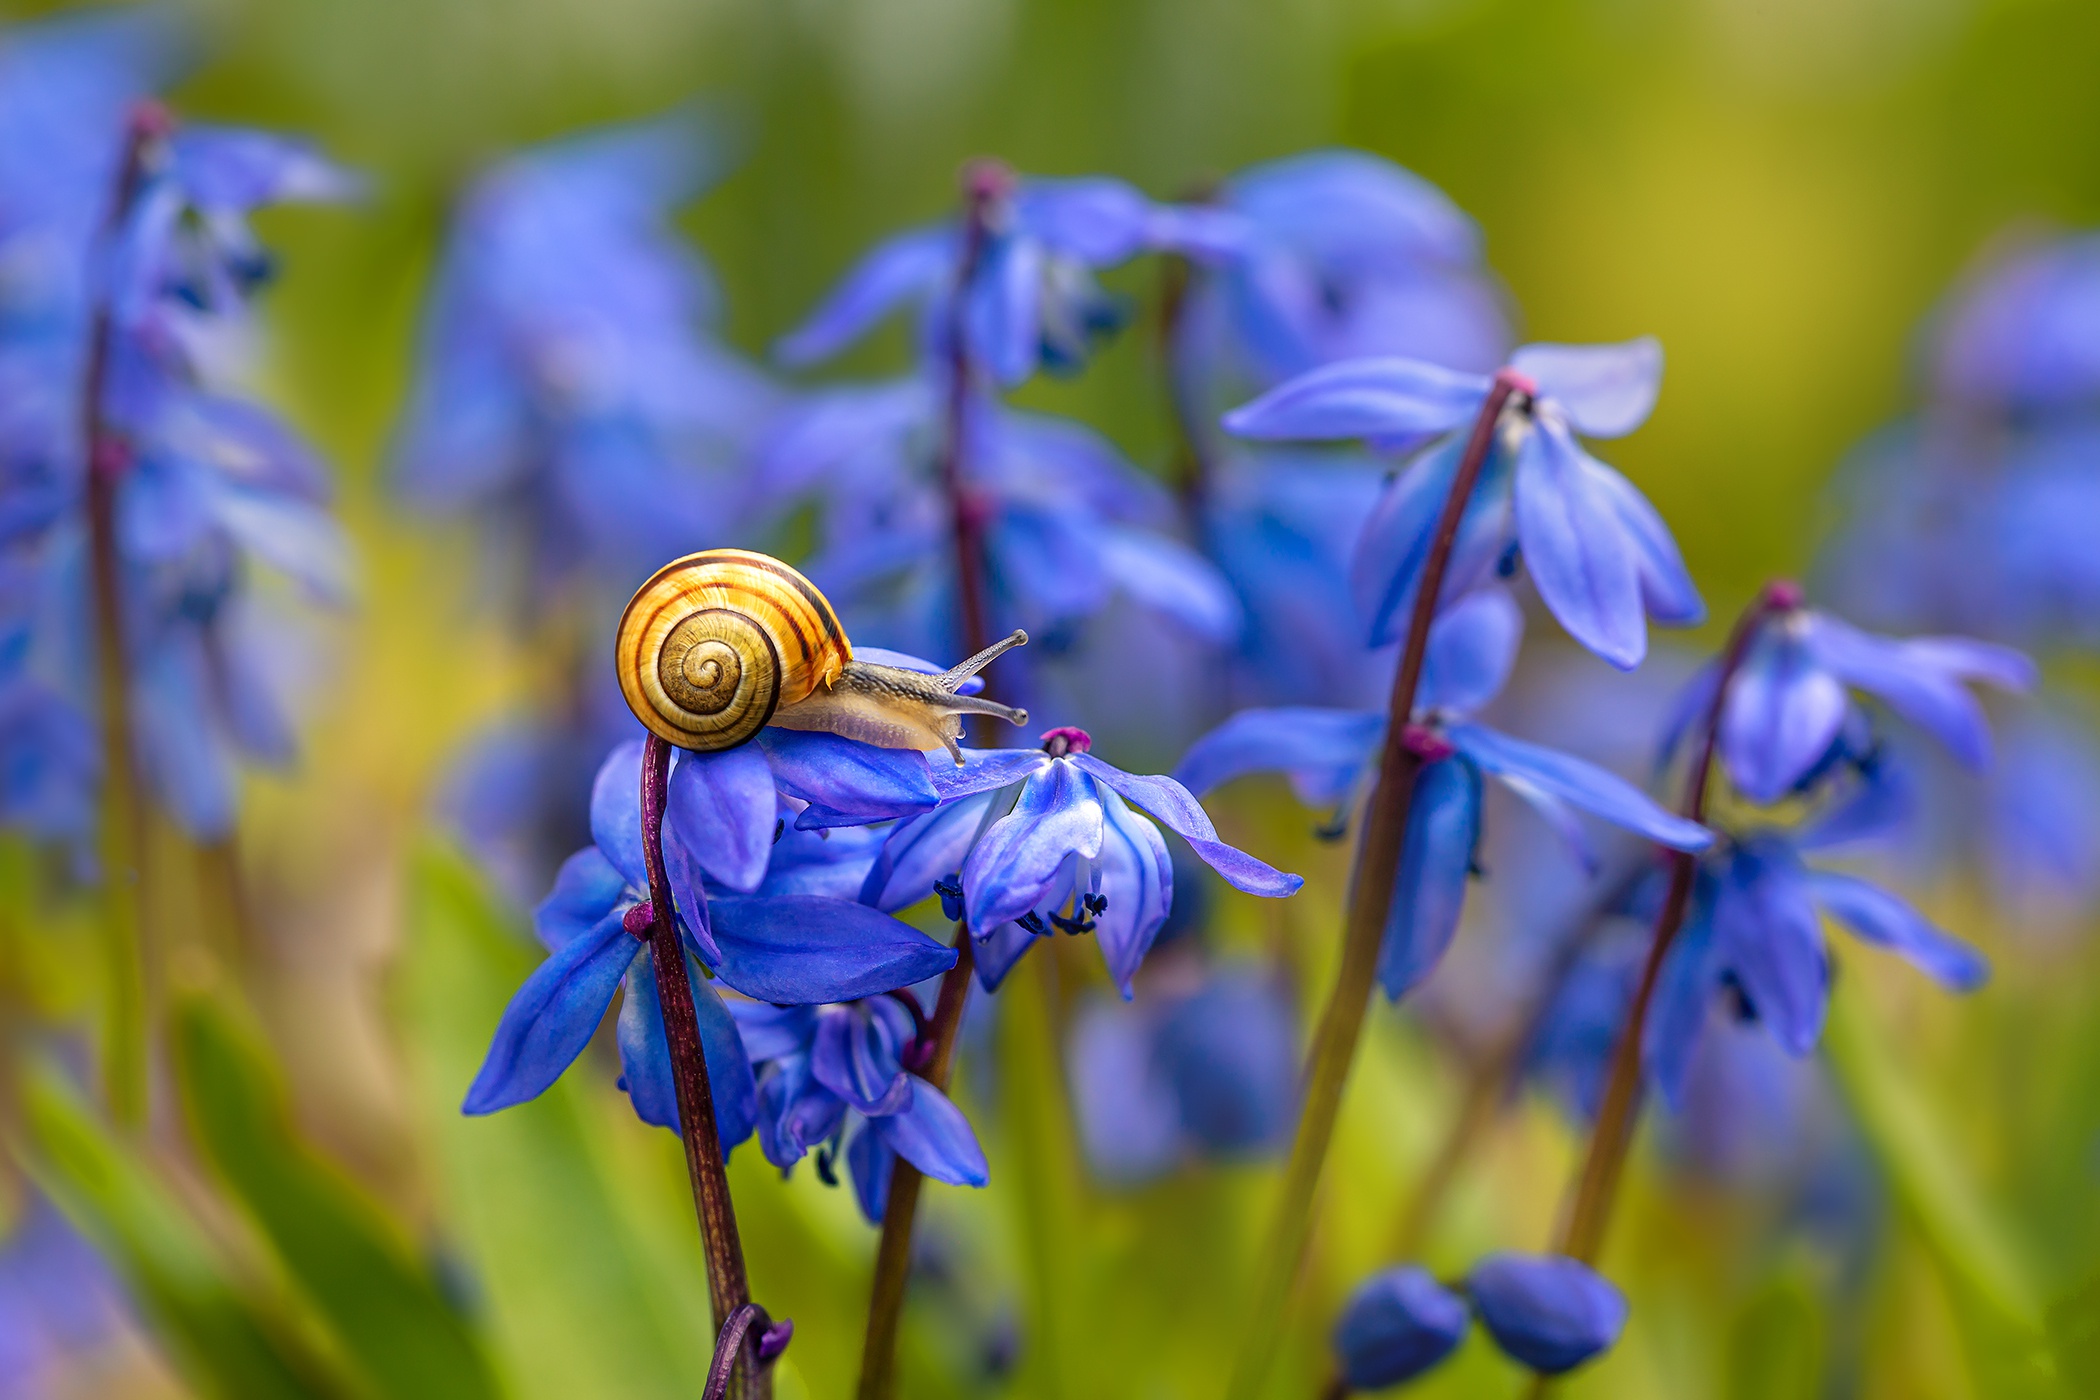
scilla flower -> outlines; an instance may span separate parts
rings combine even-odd
[[[722,850],[723,833],[737,830],[737,782],[678,777],[694,756],[683,756],[673,771],[664,828],[664,857],[689,957],[707,965],[690,975],[724,1143],[741,1141],[754,1124],[755,1091],[736,1029],[709,977],[755,998],[778,1003],[815,1003],[877,994],[937,974],[954,962],[954,951],[859,902],[816,894],[764,892],[742,851]],[[584,1049],[624,981],[626,993],[618,1027],[624,1085],[644,1121],[676,1127],[676,1104],[647,936],[651,925],[639,801],[641,744],[616,749],[599,773],[590,804],[594,845],[571,857],[535,916],[536,931],[551,955],[526,981],[505,1011],[484,1065],[468,1094],[465,1111],[483,1114],[527,1100],[544,1091]],[[746,897],[706,885],[717,871],[759,891]],[[844,799],[865,789],[854,774],[835,790],[803,789]]]
[[[1146,812],[1186,840],[1196,855],[1238,889],[1267,897],[1291,896],[1304,883],[1219,840],[1212,822],[1186,787],[1170,777],[1127,774],[1090,754],[1091,739],[1082,729],[1047,730],[1041,750],[967,750],[964,768],[936,774],[943,805],[898,827],[869,874],[862,898],[880,909],[901,909],[939,890],[950,916],[962,919],[977,944],[977,972],[986,989],[994,988],[1036,938],[1093,932],[1113,982],[1129,997],[1132,978],[1170,912],[1174,877],[1168,847]]]
[[[861,1210],[872,1223],[882,1219],[894,1163],[900,1156],[931,1178],[952,1184],[982,1187],[989,1180],[986,1161],[969,1122],[942,1092],[918,1073],[930,1049],[921,1009],[908,990],[893,994],[822,1006],[778,1006],[740,1000],[730,1005],[745,1049],[757,1072],[757,1131],[766,1159],[786,1171],[813,1149],[826,1184],[833,1182],[833,1165],[842,1155],[849,1166]]]
[[[1584,452],[1576,436],[1613,437],[1630,433],[1648,418],[1659,386],[1663,357],[1656,341],[1644,339],[1613,346],[1528,345],[1517,350],[1499,379],[1514,388],[1501,413],[1491,449],[1466,511],[1439,604],[1451,603],[1521,557],[1545,605],[1577,641],[1623,670],[1637,665],[1646,651],[1645,615],[1676,625],[1700,621],[1705,611],[1668,530],[1649,502],[1621,474]],[[1228,431],[1259,439],[1366,439],[1414,442],[1438,436],[1392,483],[1364,527],[1353,564],[1353,585],[1374,646],[1394,640],[1404,631],[1420,571],[1476,417],[1498,381],[1404,358],[1372,358],[1331,364],[1290,381],[1225,417]]]
[[[1493,698],[1507,678],[1521,634],[1522,616],[1506,592],[1489,586],[1439,617],[1431,633],[1409,746],[1421,758],[1378,974],[1389,996],[1399,998],[1433,971],[1456,931],[1479,838],[1484,777],[1495,777],[1540,811],[1584,856],[1588,851],[1578,809],[1674,849],[1701,851],[1714,839],[1705,828],[1663,810],[1622,778],[1573,756],[1516,739],[1463,717]],[[1283,771],[1307,804],[1344,808],[1352,804],[1383,744],[1385,717],[1377,713],[1296,708],[1243,711],[1193,745],[1176,775],[1194,791],[1204,792],[1232,778],[1257,771]]]

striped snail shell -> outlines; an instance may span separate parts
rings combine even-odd
[[[748,743],[765,725],[836,733],[885,748],[946,749],[959,765],[962,715],[977,712],[1024,724],[1026,712],[955,691],[988,662],[1027,638],[1019,631],[949,671],[933,675],[857,659],[830,603],[801,573],[777,559],[745,550],[717,549],[686,556],[660,568],[632,597],[618,627],[615,661],[624,697],[648,730],[675,746],[708,753]]]

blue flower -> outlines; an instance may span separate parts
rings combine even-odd
[[[755,1122],[755,1091],[733,1023],[710,979],[770,1003],[812,1003],[877,994],[939,973],[954,963],[954,951],[857,901],[807,893],[768,893],[746,850],[756,793],[740,749],[719,756],[676,755],[664,825],[664,857],[690,964],[692,984],[725,1145],[743,1140]],[[488,1113],[543,1093],[583,1050],[624,981],[627,994],[619,1024],[624,1086],[644,1121],[676,1127],[675,1101],[649,945],[649,919],[633,912],[648,899],[639,803],[641,744],[617,748],[598,773],[590,804],[593,845],[571,857],[535,914],[536,931],[550,954],[511,1001],[465,1104],[468,1113]],[[803,792],[849,805],[867,800],[866,770],[840,762],[844,775],[834,788],[815,776],[825,767],[792,741],[782,767]],[[765,832],[774,830],[774,778],[764,776]],[[923,755],[899,753],[901,773]]]
[[[1645,614],[1671,624],[1701,621],[1704,608],[1661,517],[1628,480],[1581,449],[1575,434],[1606,438],[1631,432],[1649,416],[1659,385],[1663,357],[1655,340],[1642,339],[1615,346],[1528,345],[1516,351],[1504,375],[1517,385],[1464,518],[1439,606],[1446,606],[1521,556],[1545,605],[1578,642],[1624,670],[1637,665],[1646,651]],[[1472,421],[1491,392],[1493,380],[1399,357],[1344,361],[1311,371],[1225,416],[1227,430],[1255,439],[1367,439],[1416,442],[1441,434],[1391,485],[1363,529],[1353,567],[1353,585],[1374,646],[1395,640],[1404,628],[1435,525],[1464,452]]]
[[[30,1397],[52,1394],[61,1387],[66,1363],[106,1345],[123,1326],[129,1308],[118,1283],[91,1246],[41,1193],[29,1192],[23,1200],[0,1247],[0,1395]]]
[[[1440,616],[1431,634],[1410,745],[1423,762],[1417,774],[1379,969],[1381,984],[1396,999],[1421,982],[1440,960],[1456,930],[1479,840],[1483,778],[1492,775],[1540,811],[1580,852],[1587,853],[1578,808],[1673,849],[1701,851],[1714,839],[1704,827],[1666,812],[1622,778],[1569,755],[1513,738],[1461,717],[1494,696],[1508,675],[1521,631],[1521,616],[1506,592],[1487,587]],[[1176,773],[1191,788],[1202,793],[1236,776],[1259,771],[1283,771],[1310,805],[1344,807],[1361,788],[1384,741],[1385,717],[1377,713],[1302,708],[1241,711],[1191,748]]]
[[[1574,1369],[1615,1344],[1629,1314],[1625,1299],[1613,1284],[1580,1262],[1563,1256],[1499,1253],[1480,1260],[1466,1278],[1466,1290],[1481,1321],[1503,1352],[1537,1372],[1555,1375]]]
[[[1018,385],[1041,367],[1064,372],[1083,365],[1095,342],[1120,327],[1128,313],[1097,284],[1093,274],[1147,251],[1170,250],[1197,256],[1217,257],[1231,244],[1230,228],[1212,211],[1155,204],[1121,181],[1106,178],[1018,180],[994,166],[972,170],[973,196],[984,204],[983,241],[962,294],[965,355],[1003,387]],[[780,340],[775,353],[786,365],[805,366],[830,359],[902,306],[921,310],[922,353],[930,360],[941,360],[971,239],[956,221],[900,234],[870,251],[802,325]]]
[[[617,587],[724,529],[745,445],[773,409],[776,393],[762,376],[712,338],[718,298],[706,268],[668,225],[670,211],[699,193],[719,163],[690,113],[594,132],[512,156],[480,176],[461,198],[426,310],[418,376],[395,451],[400,488],[419,507],[494,524],[496,544],[523,551],[534,583],[544,584],[577,566]]]
[[[1684,1083],[1710,1003],[1725,988],[1738,998],[1741,1013],[1759,1021],[1791,1056],[1806,1056],[1819,1040],[1828,1004],[1830,968],[1822,922],[1827,914],[1865,942],[1893,951],[1951,990],[1969,992],[1987,981],[1990,967],[1980,953],[1937,927],[1899,897],[1857,876],[1807,866],[1803,846],[1785,832],[1761,830],[1739,837],[1702,862],[1685,922],[1665,960],[1642,1048],[1648,1071],[1672,1106],[1682,1104]]]
[[[732,1012],[757,1075],[758,1133],[766,1159],[786,1171],[814,1148],[820,1174],[831,1183],[833,1164],[843,1155],[852,1174],[860,1207],[871,1223],[882,1220],[895,1159],[901,1157],[933,1179],[957,1185],[985,1186],[988,1166],[969,1122],[944,1094],[918,1073],[931,1049],[917,1002],[904,991],[830,1006],[778,1006],[746,1001],[732,1002]]]
[[[1075,1020],[1066,1052],[1081,1143],[1096,1175],[1125,1184],[1150,1180],[1191,1158],[1235,1160],[1276,1151],[1286,1143],[1297,1117],[1299,1057],[1296,1019],[1288,999],[1273,978],[1246,971],[1219,970],[1191,987],[1155,985],[1134,1005],[1095,1000]]]
[[[1486,372],[1500,362],[1508,342],[1507,314],[1492,278],[1481,269],[1481,239],[1474,223],[1429,182],[1377,156],[1353,150],[1324,149],[1241,170],[1221,185],[1208,205],[1231,217],[1231,255],[1198,265],[1174,327],[1176,371],[1192,401],[1210,403],[1227,384],[1259,388],[1323,364],[1374,355],[1397,355]]]
[[[1352,1293],[1335,1326],[1332,1342],[1342,1380],[1353,1390],[1379,1390],[1411,1380],[1440,1364],[1461,1344],[1472,1322],[1465,1299],[1442,1285],[1420,1266],[1408,1265],[1386,1269],[1365,1279]]]
[[[1965,683],[1982,680],[2015,692],[2030,689],[2037,679],[2032,661],[2012,649],[1958,637],[1887,638],[1866,633],[1827,613],[1796,606],[1766,620],[1757,633],[1723,703],[1718,752],[1732,784],[1751,801],[1768,805],[1819,777],[1856,709],[1847,687],[1871,693],[1894,712],[1933,735],[1961,762],[1977,770],[1989,765],[1992,747],[1986,714]],[[1674,748],[1686,728],[1684,717],[1707,706],[1716,674],[1710,667],[1686,693],[1666,748]]]
[[[1966,282],[1935,316],[1930,361],[1931,387],[1940,397],[1971,410],[2007,414],[2054,412],[2091,406],[2100,396],[2100,236],[2087,234],[2030,246],[1994,261]]]
[[[962,491],[983,533],[987,585],[996,628],[1020,627],[1054,647],[1122,595],[1204,639],[1220,643],[1237,635],[1241,617],[1230,589],[1209,562],[1170,534],[1174,511],[1165,493],[1102,437],[1078,423],[1014,411],[990,398],[972,395],[965,418]],[[818,393],[784,414],[760,453],[755,478],[772,515],[807,500],[821,505],[818,548],[805,565],[857,636],[865,631],[908,650],[939,651],[957,629],[952,508],[933,464],[942,400],[931,380],[915,379]]]
[[[1165,921],[1173,899],[1172,863],[1163,837],[1139,807],[1185,839],[1195,854],[1236,888],[1265,897],[1288,897],[1304,883],[1220,841],[1210,819],[1186,788],[1173,778],[1127,774],[1090,754],[1090,737],[1076,729],[1053,729],[1045,733],[1043,750],[967,750],[964,768],[936,774],[943,805],[896,828],[869,875],[861,897],[880,909],[900,909],[924,899],[944,884],[978,946],[976,968],[984,987],[993,989],[1036,938],[1093,932],[1111,977],[1127,1000],[1134,974]]]

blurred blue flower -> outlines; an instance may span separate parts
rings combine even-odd
[[[1446,1359],[1466,1337],[1471,1321],[1466,1300],[1441,1284],[1420,1266],[1404,1265],[1385,1269],[1364,1280],[1352,1293],[1335,1325],[1332,1342],[1342,1380],[1351,1390],[1381,1390],[1418,1377]]]
[[[747,1053],[757,1072],[757,1129],[767,1161],[787,1171],[814,1147],[820,1174],[831,1183],[833,1164],[843,1155],[852,1174],[858,1202],[868,1221],[882,1220],[895,1160],[900,1156],[933,1179],[957,1185],[985,1186],[989,1168],[969,1122],[947,1097],[920,1074],[930,1054],[922,1012],[908,990],[837,1005],[778,1006],[741,1000],[730,1004]]]
[[[1214,210],[1157,204],[1121,181],[1100,177],[1069,179],[1018,178],[988,165],[969,173],[984,208],[983,244],[971,258],[971,240],[960,220],[898,234],[866,255],[807,319],[775,346],[780,361],[799,368],[830,359],[901,307],[918,307],[922,356],[930,362],[946,361],[953,300],[960,289],[966,359],[1004,387],[1016,386],[1042,368],[1064,373],[1081,367],[1097,341],[1122,326],[1128,311],[1101,289],[1093,274],[1148,251],[1176,251],[1192,257],[1219,258],[1233,245],[1233,227]],[[969,260],[969,285],[958,288]]]
[[[1969,411],[2013,415],[2089,407],[2100,398],[2100,236],[2089,234],[2022,247],[1990,262],[1964,282],[1935,316],[1928,349],[1930,386],[1936,395]]]
[[[1244,969],[1206,972],[1194,986],[1151,985],[1134,1005],[1099,998],[1089,1003],[1074,1021],[1067,1047],[1067,1063],[1082,1146],[1097,1177],[1116,1183],[1136,1183],[1156,1178],[1191,1158],[1234,1160],[1281,1150],[1296,1122],[1299,1056],[1295,1011],[1274,978]]]
[[[1637,665],[1646,652],[1645,614],[1675,625],[1703,619],[1704,607],[1662,519],[1629,480],[1581,450],[1575,434],[1606,438],[1631,432],[1648,417],[1659,386],[1663,355],[1654,339],[1609,346],[1530,345],[1517,349],[1506,371],[1517,384],[1462,522],[1439,605],[1445,607],[1521,557],[1549,611],[1587,648],[1625,670]],[[1391,485],[1364,526],[1352,570],[1353,587],[1374,646],[1397,640],[1404,631],[1420,571],[1476,416],[1494,381],[1420,361],[1389,357],[1340,362],[1311,371],[1225,416],[1227,430],[1255,439],[1365,439],[1408,442],[1439,436]]]
[[[1541,812],[1580,854],[1589,851],[1578,809],[1677,850],[1702,850],[1714,839],[1707,829],[1666,812],[1625,780],[1580,759],[1516,739],[1461,717],[1492,699],[1509,674],[1521,633],[1521,615],[1505,591],[1488,586],[1440,616],[1431,634],[1410,745],[1420,758],[1378,975],[1389,996],[1396,999],[1421,982],[1440,960],[1457,928],[1480,834],[1483,775],[1492,775]],[[1300,708],[1242,711],[1194,745],[1177,769],[1177,776],[1199,794],[1247,772],[1282,771],[1309,806],[1351,807],[1384,744],[1385,717],[1377,713]]]
[[[1569,1371],[1613,1346],[1623,1329],[1629,1312],[1623,1295],[1606,1279],[1578,1261],[1564,1256],[1498,1253],[1479,1260],[1466,1278],[1466,1291],[1482,1323],[1503,1352],[1533,1370],[1551,1376]]]
[[[992,626],[1002,631],[1018,626],[1054,649],[1120,594],[1210,642],[1230,641],[1241,627],[1238,606],[1223,579],[1201,555],[1169,534],[1174,514],[1167,495],[1103,437],[1075,422],[1014,411],[988,397],[972,395],[964,419],[961,490],[982,531]],[[821,505],[816,552],[804,564],[852,629],[913,652],[944,652],[959,625],[954,576],[954,511],[934,465],[944,409],[933,383],[916,378],[816,393],[783,415],[758,455],[754,485],[774,518],[807,499]]]
[[[1203,861],[1238,889],[1271,898],[1292,895],[1304,883],[1220,841],[1210,819],[1187,789],[1173,778],[1127,774],[1090,754],[1091,740],[1082,730],[1051,729],[1041,750],[967,750],[963,768],[935,772],[943,805],[897,826],[868,877],[861,897],[882,910],[902,909],[941,889],[951,916],[962,919],[977,942],[976,967],[981,983],[991,991],[1038,937],[1093,932],[1112,980],[1128,999],[1133,977],[1168,915],[1174,887],[1171,858],[1158,829],[1136,807],[1175,831]]]
[[[395,450],[400,490],[422,509],[476,519],[502,548],[522,552],[526,586],[541,586],[577,567],[617,589],[732,525],[727,510],[748,441],[776,406],[777,394],[761,374],[716,341],[717,295],[705,266],[669,226],[670,212],[703,190],[720,162],[692,113],[589,133],[509,157],[481,175],[460,199],[425,312],[419,372]]]
[[[108,1341],[122,1323],[127,1307],[118,1283],[89,1244],[41,1193],[29,1192],[6,1238],[0,1242],[0,1395],[23,1400],[61,1393],[63,1364]]]
[[[954,963],[954,951],[857,901],[819,894],[768,892],[763,859],[778,817],[774,774],[763,757],[754,766],[732,752],[713,756],[676,753],[663,829],[665,863],[689,963],[693,991],[725,1146],[748,1137],[757,1113],[754,1086],[734,1025],[710,979],[767,1002],[812,1003],[878,994],[937,974]],[[535,916],[536,932],[550,954],[508,1005],[464,1108],[484,1114],[531,1099],[552,1084],[588,1043],[624,981],[626,996],[618,1025],[624,1086],[644,1122],[676,1127],[676,1104],[648,938],[651,922],[633,911],[649,900],[640,809],[641,744],[617,748],[599,771],[590,801],[593,844],[570,858]],[[824,760],[828,744],[804,749],[797,734],[784,747],[781,785],[800,789],[795,801],[831,799],[844,806],[867,802],[869,764]],[[762,800],[765,812],[757,869],[749,848],[758,835],[754,805]],[[900,773],[922,754],[871,750],[878,761],[894,753]],[[835,785],[824,781],[827,770],[843,774]]]
[[[236,761],[287,762],[294,748],[286,705],[300,659],[298,614],[306,604],[341,605],[350,591],[348,548],[329,512],[327,473],[287,426],[243,397],[255,335],[248,302],[271,268],[246,220],[261,204],[345,198],[356,185],[303,142],[270,134],[203,127],[177,129],[143,98],[174,68],[170,20],[151,10],[58,21],[10,32],[0,47],[0,225],[9,270],[0,294],[0,380],[9,390],[0,426],[0,537],[12,554],[0,610],[30,620],[21,672],[87,710],[94,668],[82,510],[88,466],[79,401],[97,309],[107,310],[109,336],[99,413],[121,449],[95,468],[117,476],[116,527],[135,741],[143,770],[167,808],[192,835],[216,839],[232,826]],[[103,228],[119,193],[122,152],[136,141],[136,182],[115,226]],[[258,567],[294,586],[267,595],[251,576]],[[43,802],[76,810],[83,801],[47,793]]]

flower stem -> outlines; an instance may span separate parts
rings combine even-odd
[[[1559,1252],[1593,1265],[1602,1247],[1642,1095],[1641,1059],[1644,1028],[1665,958],[1683,924],[1693,890],[1698,858],[1690,853],[1670,852],[1671,877],[1625,1026],[1619,1036],[1574,1199],[1558,1243]],[[1680,810],[1691,821],[1704,821],[1721,716],[1728,688],[1767,616],[1800,606],[1800,588],[1784,580],[1767,584],[1738,618],[1718,668],[1697,739]]]
[[[1280,1340],[1284,1312],[1311,1233],[1315,1200],[1374,981],[1378,954],[1391,903],[1419,758],[1409,744],[1409,728],[1431,628],[1464,511],[1493,444],[1505,403],[1530,388],[1520,375],[1499,371],[1477,417],[1445,501],[1418,583],[1406,644],[1393,682],[1384,748],[1358,849],[1336,980],[1316,1029],[1306,1081],[1305,1102],[1268,1240],[1229,1395],[1235,1400],[1251,1400],[1261,1392]]]
[[[144,888],[145,817],[133,746],[121,561],[116,526],[117,491],[131,458],[130,445],[103,413],[115,330],[107,286],[99,288],[91,322],[81,402],[97,690],[103,764],[100,847],[107,895],[104,920],[106,974],[110,982],[104,1088],[114,1119],[132,1128],[145,1122],[149,1108],[148,1052],[150,1011],[141,935]],[[171,117],[157,102],[141,102],[131,112],[116,184],[103,235],[105,248],[114,244],[134,204],[152,145],[167,136]]]
[[[641,779],[641,809],[645,863],[654,918],[650,934],[654,969],[672,1067],[683,1144],[704,1250],[711,1308],[718,1327],[726,1327],[737,1310],[750,1302],[747,1276],[685,958],[662,853],[662,834],[671,752],[668,742],[652,734],[646,740]],[[770,1368],[759,1363],[748,1343],[744,1346],[740,1388],[733,1377],[730,1393],[745,1400],[769,1400],[773,1389]]]
[[[895,1351],[909,1269],[916,1210],[924,1177],[914,1165],[900,1158],[894,1164],[875,1265],[858,1390],[859,1400],[886,1400],[895,1393]],[[955,932],[957,961],[943,976],[929,1030],[933,1056],[922,1076],[945,1093],[950,1079],[954,1046],[974,967],[974,946],[965,924],[958,921]]]
[[[984,589],[982,508],[967,485],[966,463],[970,401],[976,370],[969,349],[968,292],[982,264],[997,206],[1012,191],[1013,172],[995,160],[979,159],[965,167],[962,177],[964,201],[963,243],[945,331],[949,390],[938,475],[950,508],[962,653],[973,657],[989,646],[989,621]],[[895,1352],[923,1174],[901,1158],[894,1164],[874,1271],[858,1392],[862,1400],[886,1400],[895,1390]],[[958,920],[955,932],[956,962],[942,977],[931,1029],[933,1057],[923,1077],[946,1092],[955,1039],[973,971],[974,947],[966,925]]]

